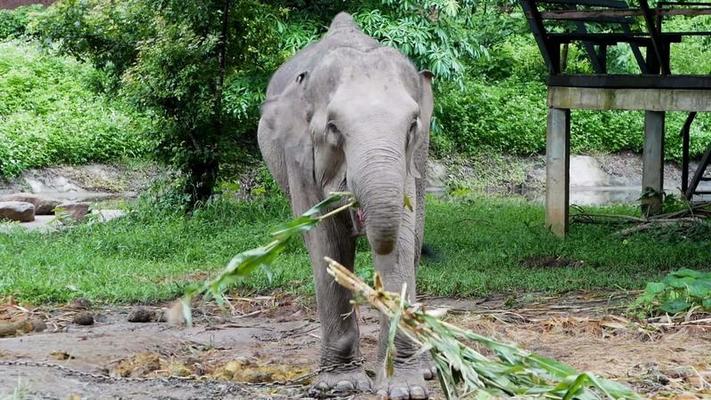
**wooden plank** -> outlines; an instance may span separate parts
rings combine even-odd
[[[548,112],[547,129],[546,160],[546,206],[545,215],[546,225],[557,237],[563,237],[568,233],[569,219],[569,210],[570,128],[570,109],[549,108]]]
[[[543,20],[563,20],[567,21],[582,20],[584,21],[596,19],[602,22],[627,22],[629,17],[643,17],[646,15],[644,10],[640,9],[610,9],[608,10],[555,10],[541,11],[540,15]],[[703,8],[699,9],[650,9],[650,16],[694,16],[711,15],[711,8]]]
[[[711,90],[661,89],[611,89],[595,88],[563,87],[549,86],[548,91],[548,107],[571,109],[611,110],[647,110],[656,111],[711,112]]]
[[[602,7],[619,8],[629,8],[626,2],[618,0],[538,0],[537,3],[546,4],[554,4],[571,5],[575,6],[579,5],[588,6]]]
[[[644,34],[612,33],[585,33],[571,32],[569,33],[549,33],[547,37],[550,41],[558,43],[567,43],[575,41],[586,41],[593,42],[597,44],[606,44],[613,45],[617,43],[635,43],[646,47],[651,46],[652,42],[651,37]],[[682,35],[674,33],[659,35],[664,42],[681,42]]]
[[[676,75],[662,76],[653,74],[637,75],[609,75],[605,74],[587,75],[573,75],[561,74],[563,75],[550,76],[547,82],[549,86],[582,87],[619,89],[628,88],[651,89],[695,89],[704,90],[711,89],[711,75]]]
[[[645,111],[645,138],[643,150],[643,167],[642,190],[648,194],[642,198],[642,207],[645,215],[653,215],[661,213],[662,209],[662,199],[664,170],[664,145],[665,115],[665,111]]]

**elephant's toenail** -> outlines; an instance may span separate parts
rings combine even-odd
[[[336,384],[335,389],[335,391],[343,392],[352,391],[355,389],[353,383],[349,381],[340,381]]]
[[[388,399],[388,395],[386,391],[382,390],[379,390],[376,394],[379,400],[386,400]]]
[[[394,388],[393,387],[390,391],[389,399],[392,400],[405,400],[409,398],[409,396],[406,389],[398,387]]]
[[[368,391],[371,389],[371,385],[369,381],[365,380],[361,380],[357,382],[357,389],[361,391]]]
[[[410,389],[410,399],[422,400],[428,398],[426,390],[424,388],[417,386],[411,386]]]

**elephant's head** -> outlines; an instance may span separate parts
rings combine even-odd
[[[302,87],[306,108],[306,120],[311,141],[313,157],[313,180],[327,193],[331,191],[348,189],[356,195],[364,217],[367,238],[376,254],[390,254],[397,240],[407,181],[421,177],[423,163],[417,163],[415,155],[427,141],[432,110],[431,76],[428,72],[419,73],[405,57],[394,49],[382,48],[365,52],[349,48],[340,48],[331,52],[311,71],[302,71],[295,80],[296,85]]]

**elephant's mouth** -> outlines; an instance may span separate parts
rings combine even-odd
[[[364,236],[366,233],[365,229],[366,223],[366,214],[363,208],[358,208],[356,209],[351,209],[351,216],[353,229],[352,236],[356,237],[359,236]]]

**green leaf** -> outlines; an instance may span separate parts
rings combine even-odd
[[[406,194],[404,196],[404,207],[410,211],[412,212],[414,208],[413,207],[411,198]]]
[[[667,313],[674,314],[688,310],[692,306],[687,301],[683,299],[677,298],[678,299],[669,300],[665,301],[660,307],[662,311]]]
[[[645,292],[649,294],[655,295],[661,293],[666,289],[667,285],[663,283],[659,282],[648,282],[645,289]]]

